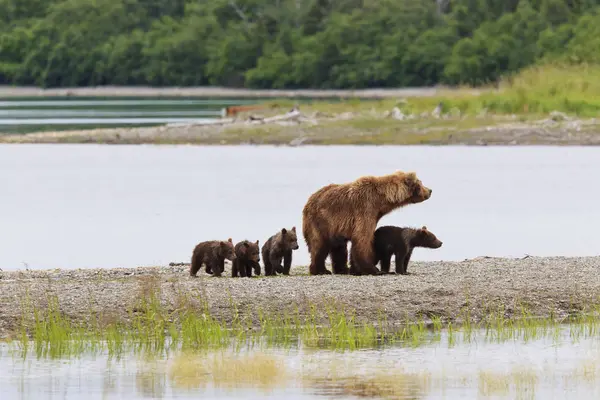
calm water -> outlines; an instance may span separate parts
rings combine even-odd
[[[37,131],[90,128],[99,127],[134,126],[152,125],[181,122],[200,121],[207,121],[220,118],[222,108],[232,105],[255,103],[259,100],[221,99],[188,99],[184,98],[168,99],[137,98],[130,99],[98,98],[86,99],[73,97],[69,99],[59,98],[50,98],[40,99],[36,98],[14,99],[0,101],[0,133],[21,133]]]
[[[386,174],[398,169],[416,171],[425,184],[434,190],[429,201],[398,210],[382,219],[379,224],[426,226],[443,240],[444,246],[438,250],[416,249],[413,260],[459,260],[483,255],[492,256],[555,255],[572,256],[595,255],[599,253],[597,230],[600,225],[599,196],[600,149],[567,147],[428,147],[362,146],[301,147],[233,146],[109,146],[87,145],[0,145],[0,268],[5,270],[29,268],[71,268],[164,265],[170,262],[188,262],[193,248],[198,241],[232,237],[236,242],[243,239],[264,241],[281,228],[296,226],[301,237],[301,210],[310,194],[328,183],[349,181],[366,174]],[[307,264],[310,258],[302,239],[299,250],[294,252],[294,264]]]
[[[105,354],[61,359],[36,358],[34,353],[24,358],[10,352],[7,345],[0,345],[0,383],[3,399],[49,399],[60,398],[79,399],[206,398],[232,399],[285,398],[298,399],[375,397],[388,395],[387,398],[429,399],[495,398],[502,399],[598,398],[600,394],[600,350],[596,336],[573,338],[567,328],[555,337],[523,341],[494,342],[485,340],[483,333],[477,334],[470,341],[451,344],[447,333],[442,333],[439,339],[416,347],[398,345],[377,350],[342,352],[296,348],[286,349],[243,350],[237,353],[228,350],[188,355],[172,354],[168,357],[149,358],[139,355],[128,354],[120,359],[110,358]],[[247,372],[251,368],[268,372],[264,373]],[[244,369],[245,374],[236,374],[240,367]]]

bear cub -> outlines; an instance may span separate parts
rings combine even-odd
[[[375,231],[374,242],[375,266],[381,260],[381,271],[384,273],[389,273],[391,258],[395,254],[396,273],[406,275],[407,273],[407,267],[414,248],[417,247],[436,249],[442,246],[443,242],[438,239],[433,233],[427,230],[426,225],[419,229],[405,227],[387,226],[382,226]]]
[[[235,253],[236,257],[232,264],[232,277],[252,277],[252,271],[254,270],[255,275],[260,275],[260,256],[259,241],[252,242],[245,240],[235,244]]]
[[[225,258],[233,262],[236,258],[233,243],[231,237],[226,241],[214,240],[201,242],[194,247],[190,269],[190,274],[193,278],[201,268],[202,264],[205,264],[207,273],[216,276],[221,276],[224,270]]]
[[[284,228],[276,234],[272,236],[266,241],[262,247],[262,252],[263,262],[265,266],[265,276],[271,276],[280,273],[285,275],[289,275],[292,259],[292,251],[299,249],[296,232],[296,228],[295,226],[290,230]],[[281,264],[283,258],[283,267]]]

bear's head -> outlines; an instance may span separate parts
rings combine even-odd
[[[296,227],[295,226],[290,230],[285,229],[287,228],[282,228],[281,233],[283,246],[287,249],[296,250],[299,248],[296,231]]]
[[[421,247],[435,249],[442,247],[443,242],[438,239],[433,233],[428,230],[426,226],[424,226],[417,230],[415,236],[412,241],[412,244],[416,247]]]
[[[410,172],[405,175],[404,181],[409,195],[408,201],[413,204],[422,202],[430,198],[432,193],[432,189],[428,188],[422,184],[421,180],[418,178],[414,172]]]
[[[229,238],[228,241],[221,241],[220,244],[220,253],[224,258],[229,260],[232,261],[236,259],[234,244],[233,243],[232,238]]]
[[[252,242],[246,241],[243,242],[243,246],[241,248],[241,253],[246,256],[247,259],[251,261],[256,263],[260,262],[260,258],[259,241],[257,240],[256,242]]]

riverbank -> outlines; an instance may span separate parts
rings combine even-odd
[[[411,113],[411,104],[403,109],[391,101],[332,104],[317,104],[303,105],[290,111],[294,104],[284,102],[265,104],[260,108],[240,112],[233,116],[210,122],[184,123],[145,127],[128,127],[54,131],[23,134],[0,135],[0,143],[84,143],[107,144],[148,144],[237,145],[241,144],[286,145],[294,146],[307,145],[498,145],[600,145],[600,120],[595,118],[579,118],[560,112],[552,112],[546,115],[532,114],[521,115],[511,114],[507,115],[488,113],[484,110],[476,115],[463,113],[455,106],[446,111],[429,102],[419,103]]]
[[[61,315],[70,321],[89,322],[90,315],[101,315],[100,323],[120,322],[126,324],[140,311],[140,300],[152,295],[159,299],[162,307],[171,315],[183,307],[187,309],[204,305],[209,309],[210,315],[226,325],[243,319],[256,326],[260,324],[261,317],[294,313],[303,318],[315,312],[326,321],[324,310],[333,307],[354,313],[357,321],[376,323],[382,318],[394,324],[439,318],[444,322],[481,321],[500,311],[506,319],[519,318],[524,310],[537,317],[564,317],[574,312],[596,310],[600,303],[600,256],[594,257],[527,257],[523,259],[480,258],[458,262],[413,262],[409,267],[409,275],[363,276],[308,276],[306,266],[293,266],[290,276],[243,278],[229,278],[230,264],[226,265],[225,277],[214,278],[201,271],[198,278],[189,277],[186,265],[151,267],[104,269],[7,271],[0,272],[0,336],[14,337],[25,319],[33,318],[31,307],[44,311],[55,298]]]

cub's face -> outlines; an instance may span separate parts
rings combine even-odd
[[[442,247],[443,242],[438,239],[432,232],[428,231],[426,227],[424,226],[418,230],[417,235],[415,239],[415,244],[420,247],[430,248],[435,249]]]
[[[225,259],[232,261],[236,259],[235,250],[234,245],[231,238],[229,238],[228,241],[222,241],[220,242],[221,252]]]
[[[286,248],[290,249],[295,250],[299,248],[296,231],[296,227],[295,226],[290,230],[286,230],[284,227],[281,232],[282,234],[282,238]]]
[[[244,244],[245,248],[245,252],[247,259],[256,263],[260,262],[260,257],[259,242],[258,239],[255,243],[249,242],[245,242]]]

